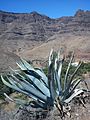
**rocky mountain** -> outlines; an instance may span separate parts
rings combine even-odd
[[[14,53],[22,56],[28,58],[27,53],[28,52],[29,53],[32,51],[34,51],[30,49],[34,49],[34,50],[37,55],[38,49],[39,48],[40,49],[43,43],[46,44],[46,45],[48,49],[48,45],[50,49],[52,41],[54,41],[54,43],[52,47],[56,44],[62,43],[62,44],[65,48],[67,47],[71,48],[70,45],[77,50],[77,46],[81,48],[80,49],[78,48],[79,51],[84,51],[84,53],[88,53],[89,55],[90,47],[90,39],[89,41],[90,35],[90,11],[88,11],[78,10],[74,16],[67,17],[63,17],[55,19],[49,18],[48,16],[42,15],[36,12],[26,13],[12,13],[8,12],[0,11],[0,50],[1,54],[0,61],[0,70],[2,70],[3,71],[9,67],[6,67],[4,70],[3,66],[5,65],[7,66],[6,63],[9,63],[10,67],[12,62],[8,62],[10,61],[14,61],[9,59],[11,58],[12,60],[12,56],[16,56],[10,54],[9,58],[8,55],[10,53]],[[67,41],[68,37],[70,40],[68,40],[69,45],[67,45]],[[32,58],[34,57],[33,53],[31,54]],[[56,45],[56,48],[59,48],[59,46]],[[83,46],[83,47],[77,45],[79,44]],[[46,49],[45,48],[43,52],[45,52]],[[75,41],[73,40],[74,38],[75,40]],[[42,51],[42,50],[43,49],[39,50]],[[36,48],[36,52],[35,50]]]
[[[49,18],[49,17],[42,15],[38,14],[40,13],[34,12],[26,14],[22,13],[24,14],[14,13],[0,12],[0,24],[1,26],[0,31],[0,35],[2,35],[2,32],[7,35],[6,36],[7,40],[12,40],[13,38],[13,40],[17,39],[18,41],[18,39],[35,40],[35,41],[40,40],[42,41],[45,40],[52,35],[53,35],[53,34],[56,30],[55,26],[54,25],[56,24],[56,20],[52,19]]]
[[[46,40],[53,35],[59,32],[60,33],[64,33],[80,31],[90,31],[90,11],[88,11],[78,10],[74,16],[70,17],[63,17],[56,19],[52,19],[44,15],[40,15],[40,14],[36,12],[27,13],[11,13],[0,11],[0,37],[2,37],[2,34],[5,34],[5,38],[3,38],[9,40],[22,39],[40,41],[40,40],[42,41]]]

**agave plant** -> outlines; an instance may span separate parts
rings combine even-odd
[[[70,77],[69,73],[71,66],[71,64],[73,60],[74,55],[71,56],[70,61],[67,68],[64,80],[62,81],[61,75],[62,71],[62,69],[64,58],[60,58],[60,54],[58,51],[57,55],[53,50],[51,50],[49,58],[48,69],[48,76],[45,75],[42,69],[38,68],[35,68],[30,64],[23,59],[22,59],[16,63],[19,67],[20,69],[19,71],[13,70],[13,73],[9,74],[5,76],[3,76],[1,75],[2,82],[9,87],[15,90],[28,96],[33,99],[30,103],[32,107],[39,107],[43,109],[46,109],[54,107],[55,104],[59,109],[59,110],[64,108],[61,107],[65,104],[63,103],[68,103],[75,97],[83,92],[85,92],[81,89],[77,89],[77,85],[81,82],[81,79],[75,77],[75,75],[80,67],[81,65],[81,61],[79,64],[72,75]],[[6,94],[5,93],[6,97],[7,97],[10,99]],[[61,108],[58,107],[60,106]]]

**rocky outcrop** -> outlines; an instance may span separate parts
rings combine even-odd
[[[74,16],[72,17],[63,17],[59,19],[58,20],[60,24],[62,21],[63,28],[60,30],[63,31],[64,33],[67,32],[73,32],[71,33],[78,32],[80,33],[88,31],[89,33],[90,29],[90,11],[88,11],[78,10]]]
[[[78,36],[87,36],[87,33],[90,37],[90,11],[88,11],[78,10],[74,16],[67,17],[63,17],[55,19],[49,18],[48,16],[42,15],[36,12],[26,13],[15,13],[0,11],[0,56],[0,71],[5,71],[5,69],[9,68],[10,65],[12,68],[12,61],[16,58],[12,59],[12,55],[5,55],[4,53],[12,52],[16,54],[21,55],[20,52],[25,53],[25,51],[30,50],[36,46],[40,45],[43,43],[54,40],[61,38],[60,36],[64,37],[63,36],[69,33],[71,37],[72,33],[75,37]],[[89,49],[88,48],[89,44],[87,42],[88,46],[85,47],[85,49]],[[67,38],[65,37],[66,41],[68,38],[67,36]],[[75,44],[78,44],[76,43],[72,42]],[[67,45],[67,44],[65,46],[69,47]],[[30,56],[33,57],[33,56],[34,55]],[[73,38],[72,39],[73,41]],[[87,41],[88,42],[88,39]]]
[[[15,39],[19,40],[17,39],[36,40],[46,40],[49,36],[53,35],[53,31],[52,28],[48,28],[53,24],[54,24],[55,21],[46,16],[38,14],[37,12],[33,12],[29,14],[28,12],[28,14],[22,13],[23,14],[14,13],[0,12],[0,27],[1,25],[0,32],[1,36],[3,32],[4,35],[4,33],[6,34],[6,38],[9,40],[11,39]]]
[[[1,38],[2,34],[5,34],[4,39],[11,40],[17,39],[28,40],[44,41],[48,39],[50,37],[59,32],[60,33],[75,32],[80,31],[78,32],[86,31],[90,31],[90,11],[88,11],[78,10],[75,15],[76,16],[68,17],[63,17],[56,19],[52,19],[44,15],[40,15],[40,14],[36,12],[26,13],[12,13],[0,11],[0,36]]]

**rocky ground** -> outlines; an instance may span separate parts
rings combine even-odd
[[[20,107],[22,106],[16,106],[16,104],[12,102],[0,101],[0,120],[43,120],[41,119],[46,120],[61,120],[60,114],[58,110],[55,107],[53,110],[49,111],[46,110],[45,112],[45,110],[43,111],[39,109],[32,108],[29,106]],[[84,96],[84,104],[81,103],[78,98],[74,99],[73,100],[69,105],[71,106],[69,112],[67,116],[66,113],[64,118],[63,116],[63,120],[90,120],[90,93],[85,93]],[[90,87],[90,78],[89,78],[85,81],[87,81],[88,87],[89,89]],[[80,84],[84,86],[82,87],[85,87],[85,84]],[[16,96],[16,94],[12,94],[12,96]]]
[[[43,120],[41,119],[46,120],[61,120],[60,114],[58,110],[57,112],[57,109],[55,109],[51,111],[50,110],[47,114],[47,111],[40,112],[36,112],[35,113],[36,109],[32,109],[28,107],[24,107],[26,108],[18,108],[11,111],[7,111],[3,109],[0,109],[0,120]],[[80,103],[73,100],[73,102],[71,104],[71,109],[70,114],[71,114],[70,116],[64,115],[66,116],[62,119],[65,120],[90,120],[90,94],[89,96],[85,98],[85,107],[82,107],[84,106]]]

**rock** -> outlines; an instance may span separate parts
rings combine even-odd
[[[29,106],[23,106],[25,107],[20,107],[15,109],[12,111],[5,111],[5,110],[0,108],[0,120],[43,120],[41,119],[46,120],[61,120],[61,119],[59,111],[55,108],[53,110],[46,112],[48,111],[42,111],[39,109],[32,108]],[[90,93],[89,96],[85,98],[86,103],[85,104],[86,108],[82,106],[82,104],[78,101],[77,103],[75,99],[72,99],[74,100],[70,103],[71,109],[70,114],[69,112],[66,116],[65,114],[65,118],[62,119],[65,120],[78,120],[76,119],[81,120],[90,120],[89,117],[90,119]],[[69,117],[68,115],[69,113]]]
[[[76,16],[68,17],[62,17],[57,19],[53,19],[48,17],[44,15],[42,15],[36,12],[26,13],[12,13],[8,12],[0,11],[0,33],[2,37],[4,37],[4,39],[9,39],[7,40],[15,39],[30,40],[43,41],[47,40],[47,39],[55,34],[60,31],[63,31],[63,33],[75,31],[85,31],[87,29],[89,32],[90,28],[90,11],[88,11],[78,10],[75,15]],[[5,34],[7,35],[5,36],[2,36],[2,33]]]

